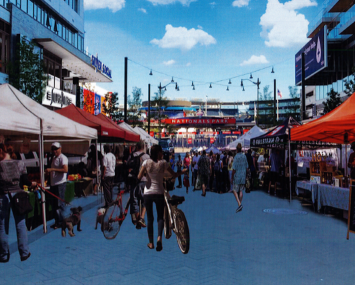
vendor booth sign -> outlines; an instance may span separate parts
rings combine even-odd
[[[110,78],[112,78],[111,73],[111,69],[109,68],[98,59],[98,57],[96,57],[93,55],[92,54],[91,60],[92,66],[93,66],[98,70]]]
[[[332,166],[338,167],[338,159],[337,150],[335,149],[323,149],[318,151],[316,150],[301,150],[297,151],[297,160],[298,164],[303,163],[303,167],[308,168],[309,168],[309,164],[312,160],[312,155],[319,154],[325,159],[327,165]]]
[[[47,86],[45,95],[42,100],[42,104],[48,106],[56,107],[61,108],[68,106],[71,104],[75,104],[76,100],[76,96],[67,92],[65,92],[61,90]]]

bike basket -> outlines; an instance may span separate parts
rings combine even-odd
[[[164,187],[167,191],[171,191],[174,190],[175,180],[175,178],[164,178]]]

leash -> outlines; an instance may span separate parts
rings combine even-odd
[[[61,201],[67,204],[68,205],[72,205],[72,204],[68,202],[57,196],[48,190],[44,189],[41,185],[38,184],[37,186],[39,187],[41,191],[45,193],[48,192],[48,193],[56,198]]]

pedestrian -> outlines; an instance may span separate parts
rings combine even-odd
[[[192,179],[192,183],[194,188],[193,190],[195,190],[196,180],[197,180],[198,168],[198,162],[199,158],[197,150],[194,154],[194,156],[192,162],[193,175]]]
[[[87,164],[88,174],[93,180],[93,195],[97,195],[98,191],[99,180],[98,182],[97,180],[97,176],[100,180],[101,176],[101,169],[103,157],[101,153],[101,152],[96,150],[95,145],[91,145],[90,148],[88,155]],[[96,162],[96,152],[97,152],[98,162],[97,164]]]
[[[150,156],[144,152],[144,143],[140,140],[136,145],[135,150],[128,159],[127,164],[129,172],[128,178],[130,181],[131,188],[130,189],[130,213],[132,217],[132,221],[136,226],[137,229],[141,229],[141,227],[146,227],[146,224],[144,218],[146,210],[144,203],[144,189],[147,180],[144,175],[139,182],[138,175],[141,167],[144,161],[150,158]],[[141,210],[140,207],[140,203],[141,205]]]
[[[217,193],[221,194],[222,192],[222,163],[220,159],[220,154],[217,154],[216,160],[214,164],[214,170],[216,182],[216,189]]]
[[[186,186],[186,192],[188,195],[188,188],[190,187],[189,176],[189,169],[191,162],[190,156],[189,152],[186,152],[185,157],[183,161],[183,169],[187,169],[187,173],[185,173],[184,178],[184,183],[183,181],[185,188]]]
[[[270,155],[269,166],[271,166],[270,171],[270,177],[268,190],[268,194],[270,194],[270,189],[272,184],[274,184],[274,194],[276,197],[276,189],[277,189],[276,185],[279,175],[280,168],[282,164],[282,160],[280,156],[280,153],[278,149],[274,149]]]
[[[213,185],[215,172],[214,171],[214,164],[216,160],[216,155],[214,154],[213,153],[211,157],[210,155],[210,182],[209,180],[210,187],[209,185],[210,191],[213,191],[214,189]]]
[[[21,261],[27,260],[31,255],[29,248],[26,224],[26,214],[19,214],[14,207],[12,200],[16,193],[23,192],[21,188],[24,184],[30,187],[37,187],[37,182],[31,182],[28,180],[26,167],[22,161],[16,160],[16,154],[15,154],[12,146],[8,146],[2,143],[0,145],[0,263],[4,263],[8,262],[10,258],[10,254],[8,240],[8,231],[10,215],[10,207],[14,217],[17,235],[17,243]]]
[[[348,166],[350,169],[350,175],[351,179],[355,179],[355,142],[352,142],[351,147],[351,148],[353,151],[350,155],[348,162]]]
[[[238,205],[238,207],[236,211],[237,212],[241,211],[243,208],[242,202],[243,196],[243,191],[245,191],[246,176],[247,174],[248,166],[248,162],[246,156],[242,152],[242,145],[238,142],[237,149],[237,153],[234,158],[233,161],[233,170],[232,174],[233,178],[233,193],[237,201]]]
[[[254,162],[251,149],[248,149],[247,154],[246,152],[246,156],[248,163],[249,168],[251,172],[252,182],[251,180],[250,186],[250,190],[253,190],[253,185],[252,181],[253,181],[253,176],[256,171],[255,166],[255,162]]]
[[[222,159],[222,191],[223,193],[227,191],[229,191],[230,187],[229,177],[228,166],[228,162],[229,158],[226,153],[225,153]]]
[[[179,153],[178,158],[178,160],[176,164],[177,166],[177,170],[178,172],[182,170],[182,163],[181,156]],[[178,176],[178,183],[179,183],[177,187],[178,188],[182,188],[182,185],[181,176]]]
[[[147,225],[148,238],[149,238],[148,248],[152,249],[154,248],[153,237],[153,223],[154,219],[153,212],[153,202],[155,203],[157,212],[158,230],[158,235],[156,248],[157,252],[162,250],[162,233],[164,226],[164,185],[163,187],[164,172],[167,171],[175,178],[179,175],[181,175],[181,172],[175,173],[171,168],[168,162],[163,159],[163,151],[161,145],[154,145],[151,149],[151,158],[144,161],[138,176],[139,180],[143,178],[145,173],[147,177],[147,182],[144,188],[144,202],[146,207],[148,224]]]
[[[170,157],[170,165],[172,169],[173,171],[175,167],[175,156],[173,153]]]
[[[229,178],[228,176],[229,181],[229,185],[228,192],[231,192],[232,190],[232,180],[233,164],[233,156],[231,151],[229,151],[228,154],[228,170]]]
[[[55,223],[50,227],[54,229],[61,228],[61,225],[64,218],[63,215],[65,210],[66,204],[64,201],[65,199],[65,194],[67,177],[68,169],[68,159],[62,152],[62,145],[58,142],[53,142],[51,148],[52,152],[54,155],[51,162],[51,167],[46,169],[46,173],[50,173],[50,177],[51,183],[50,191],[54,194],[60,198],[57,202],[53,202],[52,208],[55,212],[54,213]],[[55,201],[54,199],[51,201]]]
[[[103,167],[102,174],[102,180],[104,195],[105,203],[105,207],[108,207],[112,202],[112,193],[114,181],[116,163],[116,159],[115,155],[111,152],[111,148],[107,143],[104,147]]]
[[[210,160],[207,158],[205,149],[202,151],[202,155],[200,158],[198,162],[198,170],[201,183],[202,187],[202,196],[206,196],[206,186],[208,185],[208,181],[210,166]]]

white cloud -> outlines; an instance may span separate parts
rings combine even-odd
[[[154,5],[165,5],[172,4],[176,2],[180,2],[183,6],[189,6],[190,4],[191,3],[196,1],[198,0],[146,0],[152,3]]]
[[[269,63],[269,62],[264,55],[257,56],[253,55],[252,55],[250,59],[243,61],[244,62],[239,65],[243,66],[247,65],[264,64]]]
[[[239,7],[248,6],[250,0],[235,0],[232,4],[233,7]]]
[[[146,14],[147,14],[147,13],[146,9],[142,8],[139,8],[138,11],[140,11]]]
[[[215,6],[216,5],[218,4],[215,2],[211,2],[210,4],[212,7],[213,9]]]
[[[189,61],[186,65],[187,67],[192,65],[191,64]]]
[[[101,1],[93,0],[85,0],[84,2],[84,6],[85,10],[91,10],[108,8],[109,9],[114,13],[121,9],[125,6],[125,0],[99,0]]]
[[[199,30],[200,28],[202,31],[203,27],[199,25],[197,26]]]
[[[167,66],[169,66],[175,64],[175,60],[170,60],[168,61],[164,61],[163,64]]]
[[[204,31],[199,29],[193,29],[188,30],[184,27],[174,27],[168,23],[166,26],[166,32],[164,36],[161,40],[153,39],[150,43],[157,45],[162,48],[178,48],[182,50],[191,50],[194,46],[198,44],[207,46],[216,43],[216,40],[210,35]]]
[[[265,44],[269,47],[282,47],[284,48],[304,44],[308,41],[307,36],[309,22],[308,21],[303,14],[298,13],[296,10],[303,8],[318,5],[314,0],[292,0],[283,4],[278,1],[280,0],[268,0],[266,11],[260,18],[260,24],[262,27],[262,32],[259,34],[266,39]]]

